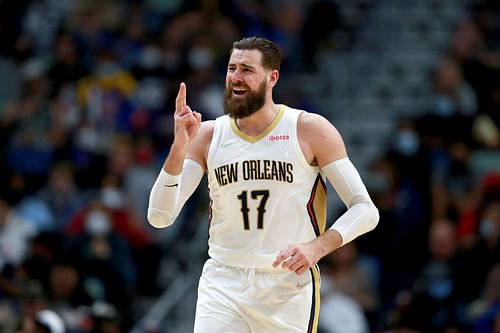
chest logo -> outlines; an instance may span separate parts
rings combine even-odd
[[[288,141],[290,139],[289,135],[285,135],[287,134],[283,135],[269,135],[268,137],[268,141],[272,142],[281,141]]]

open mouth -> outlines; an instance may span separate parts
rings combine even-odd
[[[233,95],[240,96],[244,95],[247,91],[247,89],[239,87],[233,87],[232,90]]]

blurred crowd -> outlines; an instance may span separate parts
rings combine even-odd
[[[180,231],[173,238],[149,227],[145,219],[150,190],[172,141],[174,100],[179,82],[187,81],[189,105],[210,120],[222,113],[223,84],[229,47],[233,41],[248,35],[262,35],[277,42],[284,56],[282,80],[291,73],[316,72],[320,53],[345,52],[355,40],[364,13],[377,1],[357,0],[359,15],[343,18],[334,0],[275,1],[235,0],[162,1],[158,0],[22,0],[0,2],[0,283],[0,332],[37,332],[36,324],[47,332],[61,332],[60,317],[66,332],[128,332],[144,312],[138,301],[158,297],[168,283],[160,269],[163,259],[177,255],[175,246],[192,237],[196,226],[191,215],[199,206],[191,203]],[[332,254],[320,263],[323,270],[321,332],[500,332],[500,157],[500,7],[497,1],[471,2],[449,43],[449,49],[428,80],[434,95],[429,109],[401,119],[385,152],[370,165],[373,181],[367,185],[381,213],[381,222],[375,231]],[[278,88],[276,100],[327,115],[329,110],[319,110],[300,92],[301,82],[288,82],[286,91]],[[207,199],[197,198],[202,207]],[[477,165],[489,166],[478,171]]]
[[[382,154],[371,163],[370,167],[374,180],[370,184],[370,191],[381,214],[380,224],[374,231],[334,253],[323,263],[325,294],[323,298],[324,327],[342,325],[336,330],[325,329],[326,332],[393,332],[454,333],[458,332],[491,333],[500,332],[500,57],[500,3],[496,1],[471,1],[455,28],[444,53],[430,74],[428,83],[432,93],[428,107],[424,110],[415,110],[414,115],[401,117],[397,122],[388,145]],[[328,318],[328,314],[336,312],[339,316]]]

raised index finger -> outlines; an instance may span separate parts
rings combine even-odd
[[[186,105],[186,86],[184,82],[183,81],[180,85],[177,97],[176,98],[176,112],[181,112],[179,111],[183,110]]]

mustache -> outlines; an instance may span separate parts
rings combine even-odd
[[[229,89],[249,89],[249,88],[246,84],[236,83],[238,84],[229,83],[227,87]]]

